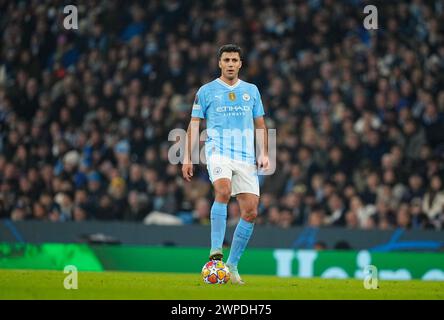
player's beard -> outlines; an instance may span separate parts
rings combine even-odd
[[[239,74],[234,71],[231,73],[228,72],[228,70],[225,74],[225,76],[228,80],[232,80],[236,78],[237,78],[238,75]]]

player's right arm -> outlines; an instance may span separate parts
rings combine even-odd
[[[190,181],[193,175],[193,161],[198,164],[199,160],[199,131],[200,120],[205,118],[207,105],[205,95],[205,90],[202,86],[196,94],[192,109],[191,116],[191,120],[188,127],[186,137],[186,142],[184,159],[182,168],[182,172],[183,176],[186,181]]]
[[[186,139],[185,151],[182,169],[183,178],[187,181],[191,181],[193,174],[193,167],[192,156],[199,144],[199,135],[200,117],[192,117],[187,130]]]

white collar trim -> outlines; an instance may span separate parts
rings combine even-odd
[[[238,80],[235,84],[231,85],[231,86],[226,83],[219,78],[217,78],[216,81],[221,84],[225,86],[227,88],[231,90],[232,90],[238,86],[241,82],[243,80],[238,79]]]

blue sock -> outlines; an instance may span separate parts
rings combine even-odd
[[[247,222],[245,219],[240,218],[239,222],[235,230],[232,243],[229,257],[226,264],[237,266],[240,259],[247,245],[251,235],[253,233],[254,223]]]
[[[226,225],[227,213],[227,204],[218,202],[215,201],[212,206],[210,218],[211,222],[211,250],[222,249],[223,245],[223,241],[225,236]]]

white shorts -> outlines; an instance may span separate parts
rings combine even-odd
[[[211,182],[213,183],[217,180],[223,178],[231,179],[231,195],[234,196],[241,193],[250,193],[258,196],[260,195],[259,188],[259,183],[257,169],[256,165],[222,156],[211,156],[207,162],[207,168]]]

